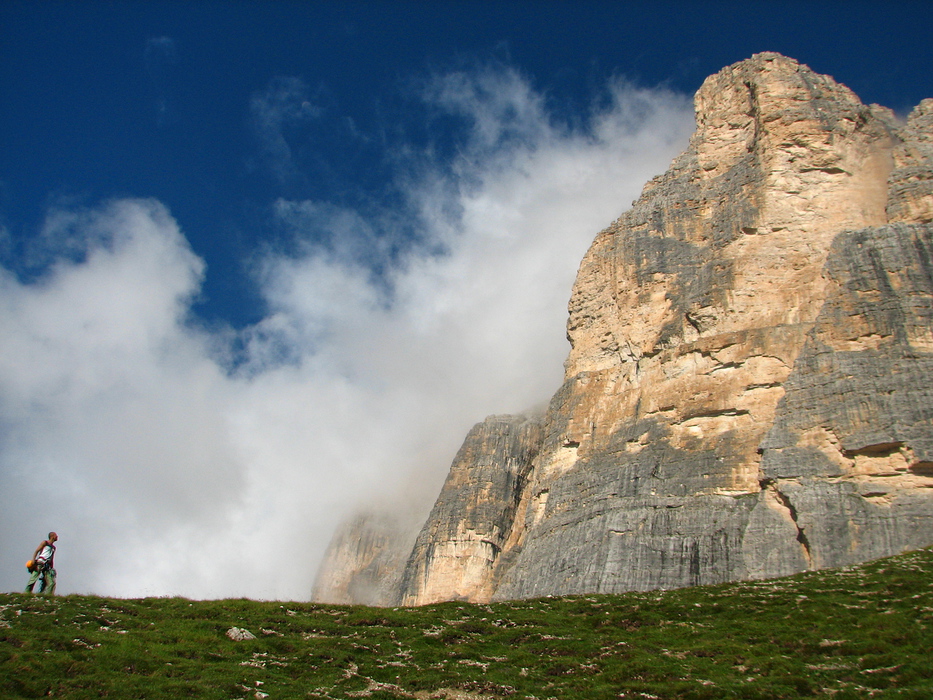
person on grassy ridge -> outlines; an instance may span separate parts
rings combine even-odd
[[[50,532],[47,540],[43,540],[37,548],[33,556],[33,567],[25,591],[32,594],[35,583],[41,579],[39,594],[54,595],[56,584],[56,572],[54,568],[55,543],[58,539],[57,533]]]

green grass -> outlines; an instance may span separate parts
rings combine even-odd
[[[47,597],[0,594],[0,697],[5,698],[281,698],[538,698],[799,698],[933,697],[933,550],[928,549],[841,570],[816,572],[780,579],[659,592],[550,598],[483,605],[456,603],[393,609],[240,600],[194,601],[176,598],[116,599],[83,596]],[[230,627],[248,628],[257,639],[237,642],[225,636]]]

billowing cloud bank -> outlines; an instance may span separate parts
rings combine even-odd
[[[577,265],[595,233],[621,213],[648,178],[664,170],[692,128],[692,111],[685,97],[615,86],[608,104],[592,111],[585,129],[557,124],[542,100],[517,74],[507,70],[448,75],[432,83],[426,98],[472,125],[455,162],[426,161],[397,175],[407,198],[407,230],[419,234],[398,253],[381,255],[378,248],[392,239],[393,212],[377,218],[324,202],[280,200],[273,214],[305,244],[288,255],[265,252],[257,266],[257,282],[269,304],[269,316],[243,333],[200,328],[189,316],[207,269],[191,250],[178,223],[161,203],[148,200],[116,200],[89,212],[52,212],[46,234],[80,241],[87,254],[57,263],[38,281],[25,284],[0,269],[0,588],[15,591],[25,584],[24,562],[47,529],[58,530],[60,590],[118,596],[177,595],[307,599],[318,562],[337,523],[361,505],[388,501],[425,514],[468,427],[490,413],[519,412],[543,403],[561,382],[566,304]]]

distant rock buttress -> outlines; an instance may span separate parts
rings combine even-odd
[[[845,565],[933,544],[933,100],[923,100],[903,125],[885,108],[864,105],[845,87],[779,54],[762,53],[707,78],[695,97],[697,131],[667,173],[650,181],[633,207],[599,234],[583,260],[570,297],[565,381],[541,419],[494,416],[472,430],[411,553],[378,604],[419,604],[449,599],[481,601],[549,595],[681,587]]]

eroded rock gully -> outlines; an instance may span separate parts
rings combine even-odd
[[[782,55],[762,53],[710,76],[696,94],[697,131],[667,173],[650,181],[633,207],[598,235],[581,264],[569,305],[568,336],[571,344],[564,381],[541,419],[494,417],[473,429],[392,593],[382,602],[416,604],[457,597],[477,601],[558,594],[666,588],[783,575],[811,568],[843,565],[933,543],[933,112],[933,100],[924,100],[903,125],[885,108],[863,105],[850,90]]]

